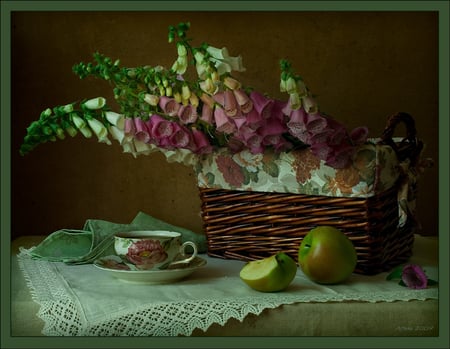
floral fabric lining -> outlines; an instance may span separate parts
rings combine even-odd
[[[396,154],[390,146],[378,145],[371,142],[358,147],[354,155],[352,165],[342,169],[338,169],[325,165],[324,161],[317,158],[309,148],[281,153],[267,152],[263,154],[253,154],[246,150],[233,155],[225,149],[206,156],[194,166],[197,177],[199,188],[218,188],[236,190],[289,193],[343,197],[369,197],[389,189],[395,184],[401,173]]]

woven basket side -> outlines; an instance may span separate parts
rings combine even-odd
[[[404,259],[412,247],[410,230],[406,232],[407,238],[399,237],[398,220],[398,209],[396,187],[379,195],[368,198],[356,198],[315,196],[298,194],[234,191],[221,189],[199,188],[202,205],[202,214],[208,245],[208,254],[215,257],[244,260],[260,259],[281,251],[286,252],[297,261],[298,255],[298,248],[304,236],[317,225],[331,225],[343,231],[354,244],[358,257],[357,273],[372,274],[380,272],[393,260]]]

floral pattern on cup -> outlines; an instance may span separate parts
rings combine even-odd
[[[164,248],[158,240],[145,239],[147,240],[142,240],[132,243],[128,249],[128,253],[126,254],[126,258],[132,263],[140,270],[147,270],[152,269],[154,265],[162,262],[167,259],[168,256]]]
[[[115,258],[101,258],[94,263],[96,263],[102,267],[110,269],[119,270],[130,270],[129,266],[123,263],[123,261],[114,259]]]

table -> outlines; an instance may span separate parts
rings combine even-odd
[[[233,260],[224,260],[202,255],[208,264],[183,280],[171,285],[129,285],[106,275],[92,265],[70,266],[59,263],[28,261],[27,269],[31,263],[46,263],[55,273],[52,277],[69,289],[71,295],[64,294],[42,297],[43,288],[50,286],[31,279],[29,275],[25,278],[22,270],[24,266],[17,256],[20,247],[28,248],[36,245],[45,237],[39,236],[24,236],[12,242],[12,278],[11,283],[12,305],[12,336],[68,335],[71,331],[74,336],[86,335],[185,336],[439,336],[438,302],[438,286],[423,290],[411,290],[392,281],[385,281],[386,272],[375,276],[353,275],[347,284],[327,287],[316,285],[305,278],[300,269],[290,287],[283,293],[265,294],[250,289],[237,277],[244,262]],[[98,300],[112,307],[106,313],[111,318],[102,324],[97,314],[88,314],[93,310],[87,308],[80,296],[88,294],[88,288],[71,279],[68,268],[79,268],[80,273],[96,280],[91,291],[103,289],[104,294],[112,297],[110,301]],[[438,238],[416,235],[412,261],[425,267],[429,278],[438,279]],[[141,309],[140,316],[127,314],[127,310],[120,307],[123,297],[114,298],[108,291],[109,287],[116,287],[119,282],[125,293],[140,295],[145,305]],[[73,316],[63,311],[80,312],[72,320],[72,329],[58,327],[59,317]],[[127,321],[142,321],[141,331],[131,330],[125,325]],[[160,311],[170,306],[176,312],[166,318]],[[58,300],[71,302],[71,306],[58,304]],[[198,296],[198,287],[204,289],[204,295]],[[186,311],[181,311],[180,303],[186,305]],[[372,291],[367,293],[367,285]],[[189,317],[195,313],[198,317]],[[116,321],[120,316],[123,321]],[[188,323],[183,323],[183,316]],[[141,296],[149,293],[149,297]]]

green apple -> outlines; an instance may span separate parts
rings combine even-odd
[[[279,252],[269,257],[249,262],[244,265],[240,272],[240,278],[249,286],[257,291],[266,292],[276,292],[281,291],[287,288],[295,277],[298,268],[296,262],[288,255],[283,252]]]
[[[353,272],[357,263],[357,254],[354,245],[346,235],[337,228],[329,226],[319,226],[310,230],[303,239],[299,247],[298,258],[299,265],[305,275],[310,279],[315,282],[323,284],[336,284],[345,281]]]

